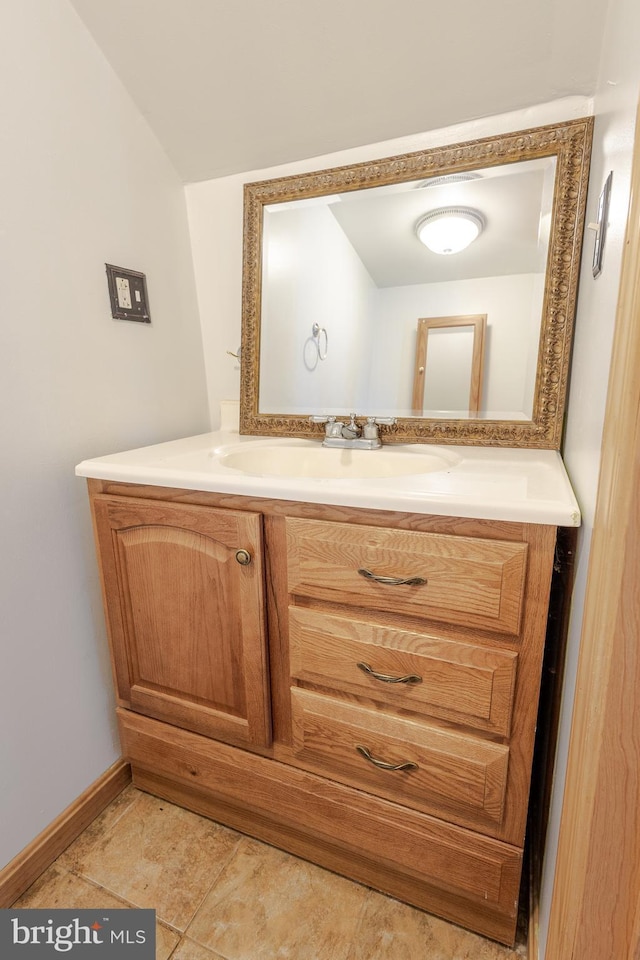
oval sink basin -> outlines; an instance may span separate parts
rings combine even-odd
[[[319,443],[300,440],[281,444],[269,444],[262,446],[245,445],[222,455],[219,460],[220,465],[256,476],[296,477],[322,479],[355,479],[378,478],[425,474],[446,469],[456,464],[460,458],[451,452],[425,447],[424,451],[388,447],[376,450],[367,450],[324,447]]]

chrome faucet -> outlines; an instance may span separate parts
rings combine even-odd
[[[395,417],[383,418],[367,417],[365,425],[361,428],[355,419],[356,415],[352,412],[348,424],[337,420],[335,416],[313,416],[309,418],[310,422],[325,424],[325,435],[322,446],[352,449],[379,449],[382,445],[382,441],[380,436],[379,425],[393,425],[397,422]]]

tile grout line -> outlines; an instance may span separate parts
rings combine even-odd
[[[230,854],[222,863],[197,904],[183,929],[166,919],[156,917],[158,922],[182,938],[208,894],[219,878],[221,873],[233,857],[240,842],[244,839],[243,835],[229,827],[219,824],[224,830],[235,835],[236,839]],[[83,871],[81,866],[66,867],[59,864],[59,868],[70,874],[115,897],[131,909],[144,909],[141,905],[129,899],[114,889],[107,883],[100,882],[90,874]],[[148,795],[131,785],[129,787],[136,794],[133,798],[102,834],[103,839],[108,838],[125,817],[136,815],[136,809],[140,804],[141,797]],[[189,811],[192,815],[204,823],[211,824],[213,821],[194,812]],[[178,806],[171,802],[157,797],[153,797],[159,802],[171,806]],[[62,858],[70,848],[59,856]]]
[[[61,872],[74,877],[105,893],[122,903],[124,909],[145,909],[136,904],[102,884],[85,874],[59,865],[58,868]],[[156,912],[156,923],[178,936],[178,941],[172,950],[170,955],[171,957],[183,939],[185,933],[167,921],[158,917]]]
[[[208,945],[204,944],[194,936],[188,934],[189,929],[194,921],[196,916],[206,899],[220,879],[224,871],[232,862],[237,855],[239,849],[247,838],[245,835],[239,834],[238,841],[230,855],[226,860],[213,881],[202,898],[185,929],[185,936],[193,942],[209,951]],[[220,954],[214,954],[215,957],[220,956],[221,960],[233,960],[233,958],[227,958]]]
[[[124,896],[107,885],[99,882],[89,875],[75,869],[70,869],[63,866],[58,866],[59,870],[84,882],[97,889],[102,891],[121,902],[126,909],[148,909],[128,899]],[[181,938],[184,932],[167,920],[158,917],[156,911],[156,922],[178,935]]]
[[[205,891],[188,921],[185,926],[184,931],[185,936],[196,917],[200,908],[209,895],[224,872],[238,852],[238,848],[244,839],[244,835],[235,830],[230,827],[225,827],[225,829],[237,834],[238,839],[229,855],[221,865],[214,878]],[[200,943],[193,937],[188,938],[195,943]],[[199,946],[205,947],[204,943]],[[221,823],[220,826],[225,826]]]
[[[211,958],[211,960],[237,960],[237,959],[221,953],[217,950],[213,950],[193,937],[189,936],[185,933],[180,938],[178,943],[172,952],[169,959],[170,960],[183,942],[186,941],[195,945],[206,952]]]
[[[120,903],[123,909],[140,909],[137,905],[133,904],[120,894],[113,891],[104,885],[99,883],[92,878],[73,869],[70,869],[60,864],[57,859],[51,866],[55,866],[60,874],[60,878],[69,877],[74,877],[79,880],[98,891],[102,891],[106,894]],[[182,932],[175,928],[170,924],[156,916],[156,923],[177,935],[178,941],[172,950],[167,960],[170,960],[183,938]]]
[[[130,802],[126,804],[122,810],[116,815],[114,820],[106,829],[104,835],[108,836],[119,822],[125,816],[139,804],[141,793],[132,784],[128,784],[124,789],[105,810],[103,814],[108,810],[110,810],[117,801],[122,798],[123,794],[127,792],[135,793]],[[86,827],[80,837],[81,837],[95,824],[99,817]],[[62,856],[74,845],[72,843],[60,856]]]

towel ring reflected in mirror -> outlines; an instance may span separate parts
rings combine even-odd
[[[303,346],[302,355],[303,363],[308,372],[313,372],[317,367],[319,362],[326,360],[328,351],[328,335],[326,329],[315,322],[312,328],[312,335],[305,340]]]

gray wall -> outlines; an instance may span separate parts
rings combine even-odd
[[[1,525],[0,622],[2,633],[0,703],[0,866],[10,860],[120,755],[113,717],[110,673],[84,480],[74,478],[74,466],[80,459],[206,430],[209,426],[201,338],[195,294],[183,188],[161,149],[67,0],[22,0],[0,5],[0,90],[3,148],[0,152],[0,483]],[[152,325],[111,320],[104,262],[141,270],[147,274]]]

